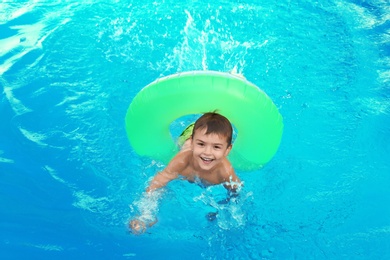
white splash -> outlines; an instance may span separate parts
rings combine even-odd
[[[110,202],[107,197],[95,198],[86,194],[82,191],[75,191],[73,194],[76,199],[76,200],[72,205],[78,208],[89,211],[95,213],[100,213],[105,212],[108,210],[108,206]]]
[[[131,212],[136,213],[137,217],[137,218],[146,223],[148,223],[155,222],[157,213],[158,211],[159,201],[162,196],[163,191],[161,190],[157,190],[152,192],[147,193],[147,192],[143,193],[141,198],[133,203],[133,204],[129,206],[131,210]]]
[[[27,130],[20,127],[19,128],[19,129],[24,136],[29,140],[39,145],[44,146],[48,146],[48,144],[44,143],[43,140],[45,140],[47,138],[45,134],[43,134],[31,132]]]
[[[10,103],[12,108],[16,115],[21,115],[28,112],[31,112],[32,110],[25,106],[24,105],[20,100],[14,97],[11,87],[4,86],[4,93],[7,99]]]

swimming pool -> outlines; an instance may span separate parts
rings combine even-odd
[[[0,4],[0,84],[1,88],[0,183],[0,251],[3,259],[29,258],[34,259],[70,258],[131,259],[380,259],[390,258],[390,168],[388,156],[390,151],[389,82],[389,7],[386,1],[260,1],[219,1],[211,3],[204,1],[145,1],[141,4],[136,1],[39,2],[35,1],[4,2]],[[158,211],[159,223],[142,236],[130,235],[126,228],[126,222],[136,211],[137,203],[148,180],[162,165],[149,159],[141,158],[133,152],[126,138],[124,119],[130,101],[142,87],[162,76],[189,70],[206,70],[229,71],[233,69],[241,73],[271,96],[284,118],[284,135],[278,153],[263,169],[255,172],[237,172],[245,183],[244,196],[239,208],[227,205],[218,221],[209,222],[204,217],[213,201],[222,193],[220,187],[205,189],[181,181],[171,182],[164,192]],[[176,131],[183,122],[177,122]]]

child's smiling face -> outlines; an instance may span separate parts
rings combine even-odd
[[[231,149],[231,145],[228,145],[227,138],[218,134],[212,133],[206,135],[207,129],[203,128],[195,131],[192,142],[193,158],[194,162],[194,166],[199,169],[205,171],[210,171],[214,169],[214,167],[220,163],[222,159],[226,157],[229,153]]]

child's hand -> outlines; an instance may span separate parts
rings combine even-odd
[[[132,233],[135,234],[141,234],[145,232],[146,228],[146,227],[145,223],[137,219],[133,219],[129,224],[129,228],[130,228]]]
[[[132,233],[138,235],[139,235],[145,232],[147,227],[150,227],[157,223],[157,219],[156,219],[152,222],[147,224],[144,222],[138,219],[133,219],[129,224],[129,228],[130,228]]]

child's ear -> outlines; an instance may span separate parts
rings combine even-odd
[[[228,155],[230,152],[232,148],[232,144],[230,144],[227,148],[225,152],[225,156],[229,156]]]

